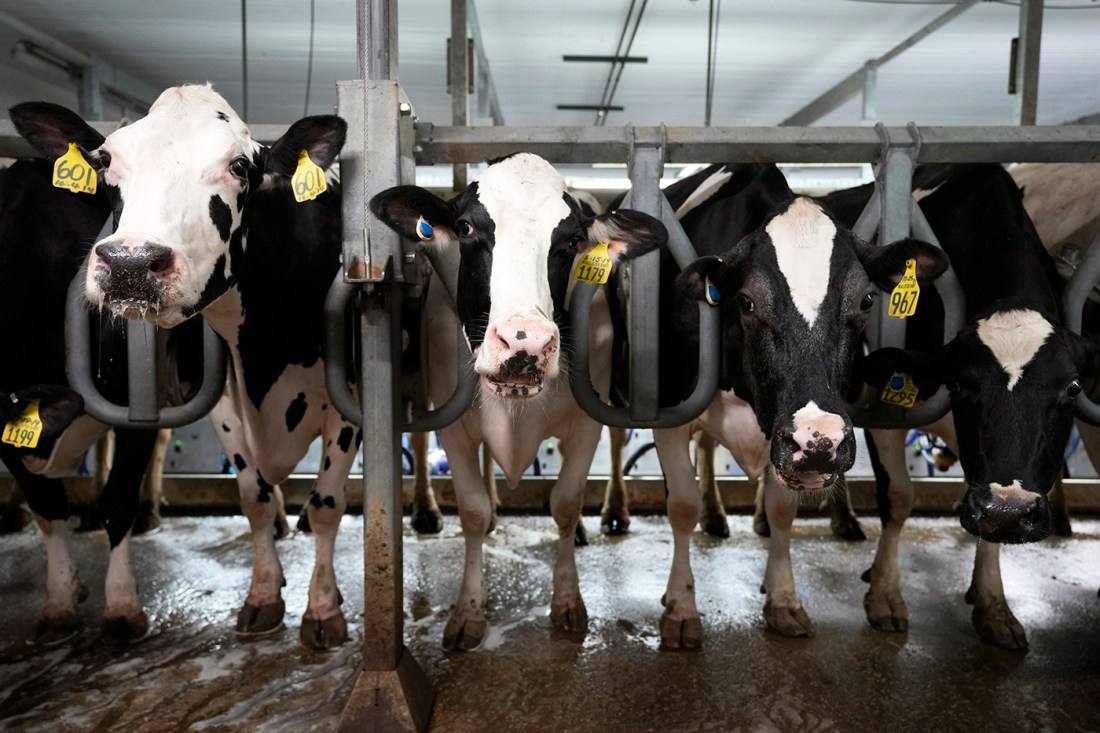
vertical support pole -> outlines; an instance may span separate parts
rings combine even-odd
[[[1021,0],[1020,7],[1018,44],[1015,56],[1016,61],[1014,71],[1016,84],[1015,89],[1014,122],[1019,125],[1035,125],[1037,117],[1037,99],[1043,11],[1043,0]]]
[[[86,120],[93,121],[104,119],[101,64],[93,57],[89,63],[83,67],[79,99],[79,107],[81,116]]]
[[[659,410],[657,369],[659,350],[659,330],[658,326],[660,259],[658,251],[631,260],[629,273],[628,330],[630,337],[630,402],[629,413],[632,421],[643,422],[656,420]],[[644,140],[635,139],[630,162],[631,193],[630,207],[661,219],[662,195],[659,185],[664,161],[663,133],[660,139]]]
[[[878,244],[884,246],[899,239],[910,237],[911,193],[912,177],[915,165],[911,148],[891,147],[886,148],[885,159],[881,166],[879,189],[881,193],[882,215],[880,222]],[[889,346],[904,347],[905,335],[905,325],[904,320],[887,315],[886,299],[879,299],[875,317],[868,321],[868,337],[873,349],[883,348]]]
[[[864,125],[874,125],[877,121],[877,67],[869,62],[862,68],[862,87],[861,120]]]
[[[451,35],[448,48],[448,85],[452,100],[452,125],[457,126],[466,126],[468,121],[468,87],[470,82],[469,69],[469,48],[467,40],[467,0],[451,0]],[[460,191],[468,186],[467,163],[454,163],[453,168],[453,190]]]

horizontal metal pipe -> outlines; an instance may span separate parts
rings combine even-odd
[[[13,123],[6,117],[0,121],[0,157],[35,157],[39,154],[16,131]],[[288,125],[282,124],[254,124],[248,126],[254,139],[265,144],[270,144],[277,140],[286,132]],[[116,121],[89,121],[89,125],[105,137],[119,128],[120,123]]]
[[[1095,285],[1100,279],[1100,235],[1089,248],[1068,283],[1064,293],[1064,317],[1067,328],[1080,335],[1082,328],[1083,310],[1086,302]],[[1083,392],[1075,400],[1075,412],[1078,417],[1093,425],[1100,425],[1100,407]]]

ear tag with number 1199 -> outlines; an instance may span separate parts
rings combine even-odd
[[[916,260],[911,258],[906,260],[906,270],[898,284],[891,293],[888,315],[903,319],[915,313],[920,290],[915,271]]]
[[[42,430],[42,423],[39,413],[39,405],[38,401],[32,401],[24,410],[21,415],[5,425],[0,436],[0,442],[7,443],[22,448],[33,448],[37,447]]]

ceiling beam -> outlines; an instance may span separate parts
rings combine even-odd
[[[906,39],[882,56],[868,61],[860,68],[801,109],[780,123],[779,126],[807,126],[836,109],[863,90],[868,74],[897,56],[975,5],[982,0],[964,0]]]

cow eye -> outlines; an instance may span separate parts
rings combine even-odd
[[[868,293],[863,296],[860,305],[860,309],[865,312],[871,309],[874,303],[874,293]]]
[[[244,180],[247,176],[249,168],[249,161],[243,157],[238,157],[231,162],[229,168],[231,174],[240,179]]]
[[[1075,378],[1066,386],[1065,392],[1068,398],[1075,398],[1082,392],[1082,387],[1079,379]]]
[[[472,224],[466,220],[459,220],[456,224],[456,232],[461,237],[470,237],[473,235],[474,231]]]
[[[739,309],[742,314],[750,314],[754,312],[755,308],[754,303],[750,297],[743,293],[739,293],[736,297],[736,302]]]

